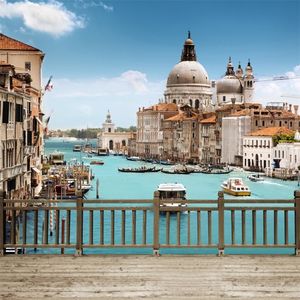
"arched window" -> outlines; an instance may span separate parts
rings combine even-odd
[[[195,102],[195,108],[198,109],[199,109],[200,105],[200,103],[199,99],[196,99]]]
[[[223,96],[223,102],[227,101],[226,100],[226,96]]]
[[[122,146],[125,147],[126,145],[126,141],[124,140],[122,140]]]
[[[173,99],[173,103],[176,104],[177,104],[177,103],[176,99]]]
[[[189,101],[191,107],[193,107],[193,102],[191,98]]]

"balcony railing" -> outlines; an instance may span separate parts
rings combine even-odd
[[[163,248],[196,249],[209,248],[216,249],[221,256],[227,248],[293,248],[296,254],[300,255],[300,191],[296,191],[294,200],[248,200],[224,199],[223,192],[218,192],[218,200],[187,200],[187,206],[175,207],[161,206],[160,199],[156,197],[152,200],[84,200],[80,198],[76,200],[5,200],[0,197],[0,253],[4,254],[7,248],[36,249],[41,248],[45,249],[58,248],[63,254],[66,249],[74,249],[76,255],[82,255],[85,249],[118,248],[151,248],[156,255]],[[10,216],[10,229],[6,230],[5,216]],[[168,200],[173,203],[181,203],[183,200]],[[34,205],[38,202],[39,206]]]

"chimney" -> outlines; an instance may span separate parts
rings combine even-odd
[[[298,115],[298,110],[299,106],[298,105],[294,105],[294,111],[295,115]]]

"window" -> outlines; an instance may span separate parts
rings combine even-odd
[[[199,109],[200,105],[200,102],[197,98],[195,101],[195,108],[198,109]]]
[[[258,126],[258,120],[256,120],[255,125]]]
[[[25,71],[31,71],[31,62],[25,62]]]
[[[8,123],[9,121],[9,103],[10,102],[6,101],[4,102],[3,103],[3,110],[2,119],[2,123]]]
[[[16,104],[16,109],[15,114],[16,114],[15,116],[16,122],[23,122],[23,106],[20,104]]]
[[[265,126],[265,121],[262,121],[262,126]]]
[[[176,104],[177,103],[176,99],[173,99],[173,103]]]
[[[191,98],[189,101],[191,107],[193,107],[193,102]]]
[[[282,126],[282,122],[280,120],[279,122],[279,126],[281,127]]]
[[[227,101],[226,100],[226,96],[223,96],[223,102]]]

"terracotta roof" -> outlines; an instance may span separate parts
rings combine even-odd
[[[168,121],[176,121],[193,120],[197,120],[198,116],[198,115],[194,113],[193,112],[191,117],[187,116],[184,112],[180,112],[180,113],[174,116],[167,119],[165,120]]]
[[[161,111],[178,111],[178,108],[176,104],[172,103],[161,103],[154,105],[150,107],[144,109],[144,110]]]
[[[250,136],[270,136],[270,137],[282,134],[293,134],[294,132],[294,131],[289,129],[285,127],[267,127],[269,128],[264,128],[250,133]]]
[[[30,51],[37,51],[41,52],[40,50],[29,45],[14,39],[4,35],[0,33],[0,50],[11,50]]]
[[[212,124],[216,123],[216,115],[214,115],[210,117],[202,120],[199,122],[202,124]]]
[[[243,110],[234,112],[234,113],[229,116],[246,116],[250,115],[250,112],[244,109]]]

